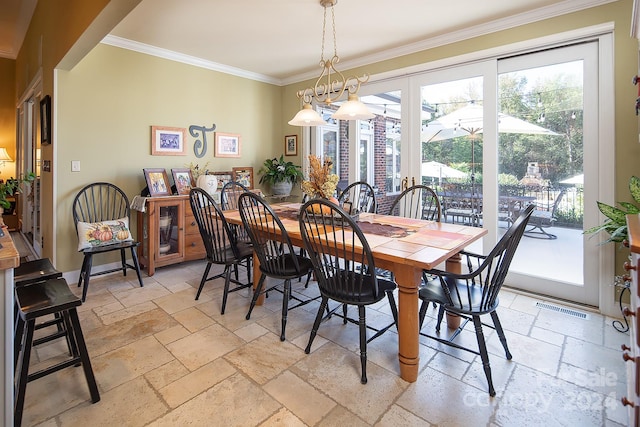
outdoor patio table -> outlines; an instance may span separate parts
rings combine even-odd
[[[418,374],[419,356],[418,291],[423,269],[432,269],[444,262],[448,271],[460,272],[461,267],[459,251],[488,233],[486,229],[455,224],[451,224],[378,214],[360,213],[358,222],[364,232],[373,254],[376,266],[393,272],[398,286],[398,310],[399,358],[401,378],[409,382],[415,382]],[[301,206],[299,203],[282,203],[271,205],[278,214],[294,245],[303,246],[302,239],[296,214]],[[239,211],[225,211],[225,217],[229,223],[242,224]],[[257,269],[257,259],[254,255],[254,269]],[[260,276],[259,272],[254,272],[254,279]]]

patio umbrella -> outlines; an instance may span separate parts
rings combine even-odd
[[[584,174],[579,174],[561,181],[559,181],[560,184],[579,185],[583,185],[584,183]]]
[[[429,132],[423,132],[423,136],[428,136],[423,141],[428,142],[432,142],[444,140],[462,136],[468,136],[471,140],[471,172],[472,194],[475,194],[475,140],[480,133],[481,135],[483,128],[483,106],[472,103],[466,106],[440,117],[429,124],[426,128]],[[503,113],[498,113],[498,133],[505,133],[534,134],[545,135],[559,135],[550,130]]]
[[[447,178],[464,178],[468,175],[461,171],[441,163],[432,161],[422,163],[421,171],[421,175],[426,177]]]

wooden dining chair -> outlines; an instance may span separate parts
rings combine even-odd
[[[389,215],[418,219],[437,221],[441,221],[441,206],[439,198],[435,191],[430,187],[418,184],[407,188],[395,198],[389,210]]]
[[[231,267],[246,261],[253,256],[253,250],[250,245],[237,241],[236,236],[227,222],[222,210],[208,192],[199,188],[192,188],[189,194],[190,204],[202,238],[207,254],[207,263],[195,299],[198,300],[206,282],[223,276],[225,280],[221,310],[222,315],[225,311],[228,294],[252,286],[251,275],[251,270],[247,269],[247,282],[242,282],[231,277]],[[224,265],[223,273],[208,277],[213,264]],[[232,282],[237,286],[230,288]]]
[[[283,293],[280,340],[284,342],[288,314],[290,310],[303,306],[318,298],[300,298],[291,292],[292,284],[292,279],[308,276],[312,273],[313,267],[309,258],[296,254],[288,234],[280,219],[266,201],[253,193],[243,193],[239,199],[239,210],[243,224],[251,240],[255,253],[258,258],[261,275],[253,296],[246,318],[248,321],[260,295],[273,290]],[[268,289],[263,289],[267,276],[278,280],[276,284]],[[290,306],[292,301],[297,301],[294,305]]]
[[[83,262],[79,276],[78,287],[83,286],[82,295],[82,303],[86,300],[87,293],[91,276],[121,271],[125,277],[128,268],[135,270],[141,288],[143,284],[136,250],[140,243],[132,238],[129,228],[130,218],[130,207],[128,198],[122,190],[113,184],[104,182],[98,182],[87,185],[80,190],[75,197],[72,206],[73,218],[79,242],[78,249],[83,255]],[[120,267],[103,271],[92,273],[93,256],[105,253],[118,250],[121,260]],[[131,254],[132,264],[126,263],[126,253],[128,249]]]
[[[515,221],[487,256],[464,251],[460,254],[466,258],[469,272],[460,274],[435,269],[423,271],[425,285],[419,289],[419,297],[422,302],[419,313],[420,330],[423,325],[428,307],[431,301],[440,305],[435,329],[438,334],[445,311],[452,313],[466,320],[448,339],[420,332],[420,334],[447,345],[479,355],[480,354],[491,397],[496,395],[492,379],[490,364],[483,331],[483,325],[495,329],[506,354],[506,359],[511,360],[512,356],[508,348],[506,339],[496,311],[499,304],[498,296],[507,274],[510,265],[533,210],[533,206],[529,205]],[[470,320],[474,324],[478,350],[465,347],[454,341]],[[481,315],[489,314],[493,321],[493,326],[481,322]]]
[[[343,318],[345,325],[348,321],[359,325],[360,339],[361,383],[366,384],[367,343],[383,334],[391,327],[397,324],[398,314],[393,291],[397,284],[370,273],[375,271],[375,263],[371,249],[363,233],[355,221],[343,209],[327,200],[321,199],[312,199],[301,207],[299,221],[304,246],[311,260],[322,298],[305,352],[310,353],[311,347],[330,300],[337,301],[343,309],[342,316],[333,309],[328,316],[335,314]],[[379,302],[387,296],[394,322],[384,328],[376,329],[366,324],[366,307]],[[358,321],[347,316],[347,306],[356,306],[358,310]],[[375,330],[375,334],[367,339],[367,329]]]
[[[363,212],[374,213],[377,211],[377,206],[375,192],[372,186],[366,182],[362,181],[349,184],[343,191],[339,193],[338,199],[341,205],[347,202],[351,204],[351,214]]]

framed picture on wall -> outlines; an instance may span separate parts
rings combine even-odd
[[[297,154],[297,135],[288,135],[286,136],[285,137],[285,155],[288,156],[296,156]]]
[[[166,196],[171,195],[171,188],[165,168],[146,168],[142,170],[144,171],[145,178],[149,191],[151,197],[158,196]]]
[[[233,180],[243,185],[249,189],[253,189],[253,167],[238,167],[233,169]]]
[[[241,157],[241,146],[240,135],[227,133],[215,132],[215,157]]]
[[[46,145],[51,144],[51,97],[47,94],[40,102],[40,128],[41,144]]]
[[[186,129],[182,128],[170,127],[152,126],[151,151],[151,155],[186,155],[186,147],[185,143],[186,135]]]
[[[174,184],[179,195],[185,195],[189,193],[194,184],[192,177],[191,170],[188,168],[172,168],[171,170],[174,182]]]

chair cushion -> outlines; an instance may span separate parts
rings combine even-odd
[[[486,307],[481,309],[480,305],[482,300],[482,287],[479,285],[472,286],[472,285],[467,286],[466,282],[462,280],[457,280],[450,277],[445,277],[445,281],[451,295],[452,301],[450,301],[441,285],[440,279],[437,277],[420,287],[419,292],[420,299],[427,301],[432,301],[444,305],[447,310],[467,314],[472,313],[484,313],[492,311],[498,304],[498,297],[492,307]]]
[[[88,248],[115,244],[116,243],[128,242],[133,241],[129,228],[129,219],[126,217],[115,220],[92,223],[83,222],[79,221],[77,225],[78,237],[79,239],[78,252]]]
[[[386,292],[392,292],[396,287],[396,283],[377,277],[378,287],[378,292],[375,296],[373,293],[373,276],[366,274],[362,275],[364,279],[359,293],[349,287],[344,287],[338,286],[332,290],[322,286],[320,288],[321,292],[330,298],[340,302],[357,305],[367,305],[375,303],[386,297]],[[346,271],[341,271],[338,276],[327,279],[333,281],[335,280],[347,282],[359,282],[359,278],[353,278],[354,273],[360,276],[360,274]]]

